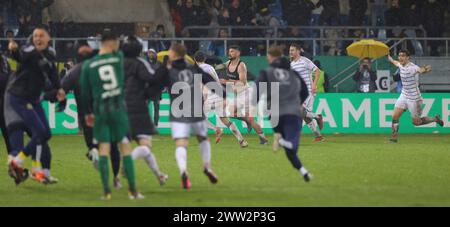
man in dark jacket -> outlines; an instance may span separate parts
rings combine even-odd
[[[147,97],[149,97],[153,104],[153,118],[155,126],[158,127],[160,115],[159,116],[160,106],[160,102],[162,98],[161,94],[159,91],[158,93],[148,94]],[[150,49],[148,52],[148,61],[153,69],[156,71],[161,67],[163,66],[161,62],[158,61],[157,57],[157,53],[154,49]],[[149,92],[154,91],[154,87],[153,86],[152,88],[150,84],[148,84],[148,88],[145,90]]]
[[[64,90],[60,89],[60,83],[55,62],[56,60],[56,54],[54,50],[49,47],[50,35],[46,27],[38,26],[33,32],[31,43],[19,49],[18,44],[12,40],[9,44],[9,49],[13,58],[19,63],[18,69],[15,75],[10,81],[6,90],[8,97],[5,101],[11,105],[11,109],[4,109],[9,111],[13,111],[17,113],[32,133],[32,138],[25,148],[15,158],[9,165],[9,169],[15,176],[16,183],[21,183],[24,170],[22,166],[26,158],[34,152],[42,150],[42,163],[43,173],[42,182],[55,183],[58,181],[50,175],[51,161],[51,154],[48,142],[51,137],[50,128],[44,111],[40,102],[41,93],[49,86],[56,90],[56,97],[59,102],[65,100],[65,94]]]
[[[291,67],[289,60],[282,57],[283,53],[281,49],[275,46],[270,48],[268,52],[268,59],[270,67],[260,73],[260,77],[256,80],[256,89],[253,89],[254,92],[253,97],[261,98],[264,93],[267,93],[267,101],[271,114],[271,122],[274,132],[274,139],[273,150],[277,152],[281,145],[285,150],[287,157],[295,169],[300,172],[305,181],[308,182],[312,179],[312,175],[305,168],[297,156],[300,138],[300,134],[302,127],[302,114],[300,108],[309,95],[308,89],[305,82],[301,78]],[[272,94],[273,86],[279,86],[279,94]],[[262,90],[263,83],[268,83],[267,91]],[[253,103],[254,107],[258,104]]]
[[[161,186],[165,184],[168,178],[168,176],[160,170],[155,156],[152,151],[152,136],[157,133],[149,112],[149,98],[146,91],[148,84],[156,84],[157,82],[155,75],[155,71],[147,61],[139,56],[142,52],[143,46],[138,38],[129,35],[124,42],[122,48],[125,58],[124,64],[125,76],[125,100],[128,114],[131,138],[137,142],[139,146],[133,150],[132,154],[133,160],[143,159],[147,164],[158,180]]]
[[[377,76],[376,72],[373,71],[371,67],[371,60],[370,58],[366,58],[361,61],[361,62],[359,70],[353,75],[353,79],[356,81],[357,85],[357,91],[360,93],[373,93],[375,92],[377,88],[376,84]]]

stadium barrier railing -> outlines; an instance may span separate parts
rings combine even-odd
[[[344,49],[348,45],[356,41],[360,40],[360,38],[267,38],[263,37],[247,38],[246,37],[240,38],[199,38],[185,37],[181,38],[142,38],[147,49],[149,42],[158,42],[162,41],[173,42],[179,42],[185,44],[192,42],[220,43],[223,52],[225,54],[230,44],[241,43],[249,43],[262,45],[264,48],[262,53],[257,53],[261,56],[265,56],[269,46],[274,45],[285,44],[287,45],[293,42],[313,43],[311,56],[334,56],[317,49],[324,49],[322,45],[321,48],[317,48],[318,43],[323,43],[331,45],[337,45],[345,43],[341,48]],[[413,43],[424,43],[437,42],[443,50],[442,52],[443,56],[448,57],[450,56],[450,51],[449,46],[450,38],[393,38],[385,40],[380,40],[386,43],[391,44],[393,53],[397,53],[397,50],[406,48]],[[82,41],[87,41],[91,43],[91,45],[98,46],[99,39],[94,37],[81,37],[77,38],[52,38],[52,46],[56,49],[60,56],[60,61],[70,58],[75,59],[75,52],[73,49],[77,42]],[[354,65],[348,67],[335,75],[329,80],[335,84],[334,88],[336,92],[340,92],[339,86],[349,80],[351,77],[350,73]],[[207,47],[199,45],[199,49],[209,52],[209,54],[214,55],[215,53],[211,51]],[[15,40],[22,43],[24,43],[29,39],[19,38]],[[4,39],[4,38],[0,40],[6,46],[8,39]],[[359,62],[355,59],[355,65]],[[417,51],[415,48],[413,53]]]
[[[141,39],[146,42],[178,42],[183,43],[195,42],[199,43],[204,42],[210,45],[213,43],[218,44],[225,54],[230,44],[248,43],[255,45],[263,46],[263,50],[266,52],[271,45],[284,44],[288,44],[294,42],[302,42],[307,44],[311,44],[310,52],[313,56],[320,55],[339,55],[337,51],[334,53],[330,53],[330,51],[325,51],[325,46],[333,47],[340,51],[341,55],[345,55],[345,48],[353,42],[366,38],[280,38],[255,37],[231,38],[214,38],[202,37],[198,38],[188,37],[160,38],[144,38]],[[433,42],[437,43],[440,49],[441,56],[450,57],[450,37],[439,37],[435,38],[429,37],[418,37],[412,38],[408,37],[402,38],[395,38],[379,39],[373,38],[390,45],[397,44],[393,50],[395,54],[399,49],[407,47],[409,44],[413,46],[413,53],[418,53],[419,56],[428,56],[428,48],[427,43]],[[98,44],[99,38],[76,37],[78,38],[53,38],[51,42],[53,47],[59,52],[61,53],[61,49],[65,48],[69,50],[71,45],[79,41],[87,41]],[[15,40],[21,43],[27,42],[28,38],[16,38]],[[5,38],[0,38],[0,42],[6,43],[9,40]],[[199,48],[203,48],[209,51],[207,46],[203,46],[199,45]],[[420,44],[420,47],[415,47],[415,44]],[[69,44],[68,46],[64,46],[63,44]],[[6,49],[6,47],[2,47],[2,49]]]

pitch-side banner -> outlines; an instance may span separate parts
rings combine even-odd
[[[395,103],[400,94],[387,94],[380,93],[376,94],[321,94],[317,96],[314,108],[315,112],[324,115],[325,125],[324,133],[370,134],[386,133],[390,133],[391,129],[391,121]],[[413,126],[409,111],[401,117],[401,133],[450,133],[450,93],[443,94],[424,94],[423,116],[434,116],[440,113],[445,123],[445,127],[441,128],[435,124],[419,127]],[[74,97],[69,96],[68,105],[65,111],[61,113],[56,112],[55,104],[43,103],[45,109],[49,120],[50,126],[54,134],[75,134],[79,132],[78,126],[77,109]],[[161,103],[160,114],[160,120],[158,129],[160,134],[170,134],[169,112],[170,108],[168,97],[165,95]],[[257,119],[264,125],[266,133],[271,133],[269,120],[265,119]],[[243,132],[247,131],[245,123],[239,121],[235,121],[238,126]],[[213,115],[209,119],[214,123],[218,122]],[[303,132],[310,133],[308,128],[304,127]],[[149,108],[153,114],[153,107],[151,104]]]

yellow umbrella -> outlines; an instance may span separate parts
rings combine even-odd
[[[379,58],[385,56],[389,54],[389,47],[385,44],[375,40],[369,39],[367,40],[360,40],[362,41],[355,42],[348,47],[347,48],[347,52],[349,56],[353,56],[361,59],[364,58],[372,58],[374,59]]]
[[[164,61],[164,57],[167,56],[168,56],[168,51],[162,51],[158,53],[157,56],[158,61],[162,62]],[[190,64],[194,65],[195,63],[195,62],[190,56],[186,55],[185,57],[186,61],[188,61]]]

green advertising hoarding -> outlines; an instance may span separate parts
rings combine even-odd
[[[345,94],[320,94],[316,98],[314,110],[324,116],[325,126],[324,133],[369,134],[386,133],[390,133],[391,129],[391,122],[394,106],[399,94],[365,94],[347,93]],[[445,123],[445,128],[438,127],[434,124],[420,127],[415,127],[411,121],[410,113],[407,111],[401,119],[401,133],[450,133],[450,93],[444,94],[424,94],[424,99],[423,114],[430,116],[441,115]],[[75,134],[79,132],[78,128],[77,109],[76,103],[73,96],[69,96],[67,108],[63,113],[56,113],[54,104],[42,103],[46,111],[53,134]],[[169,111],[170,108],[169,103],[168,96],[164,95],[161,105],[160,116],[160,121],[158,130],[160,134],[170,134]],[[259,122],[264,124],[266,134],[271,132],[268,120]],[[241,121],[235,121],[239,128],[244,132],[247,130]],[[304,133],[310,133],[310,129],[304,126]],[[216,123],[215,116],[211,116],[211,121]],[[149,106],[152,113],[152,105]]]

